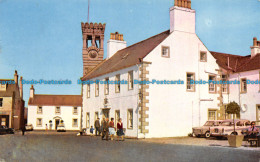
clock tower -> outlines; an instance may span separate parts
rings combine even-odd
[[[104,49],[104,36],[105,28],[106,24],[96,23],[83,23],[82,21],[81,25],[83,38],[83,47],[82,51],[83,61],[83,76],[87,74],[90,71],[96,66],[103,61]]]

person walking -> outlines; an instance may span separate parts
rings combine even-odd
[[[113,140],[115,132],[114,122],[114,118],[111,118],[111,121],[109,123],[109,133],[111,137],[111,140]]]
[[[121,135],[122,141],[124,141],[124,135],[125,135],[123,130],[123,126],[122,119],[120,118],[117,124],[117,141],[118,139]]]
[[[22,126],[21,131],[22,129],[22,135],[24,136],[26,128],[25,130],[25,126]]]
[[[101,130],[100,128],[101,134],[101,138],[102,140],[104,135],[103,132],[104,134],[103,128],[105,120],[105,118],[104,116],[101,122]]]
[[[98,117],[97,120],[96,120],[94,125],[95,127],[95,134],[97,137],[97,131],[100,136],[100,122]]]
[[[102,135],[102,139],[103,139],[105,135],[106,137],[107,142],[108,140],[109,126],[109,120],[107,117],[103,124],[103,130]]]

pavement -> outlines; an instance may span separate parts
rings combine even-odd
[[[124,141],[109,141],[103,140],[99,137],[83,136],[76,136],[77,132],[44,132],[46,131],[38,132],[34,131],[32,132],[26,132],[23,137],[20,132],[13,135],[0,135],[0,141],[1,145],[0,150],[0,162],[5,161],[139,161],[178,161],[176,162],[196,161],[200,162],[207,161],[234,161],[238,162],[251,161],[260,162],[260,150],[256,148],[243,147],[239,148],[230,148],[226,140],[221,140],[186,137],[179,138],[147,139],[127,139]]]

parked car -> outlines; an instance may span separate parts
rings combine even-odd
[[[26,124],[25,126],[25,130],[28,131],[32,131],[33,129],[33,125],[31,124]]]
[[[211,120],[207,121],[202,127],[193,127],[193,131],[192,132],[193,136],[194,136],[198,137],[203,136],[207,138],[211,137],[210,136],[210,127],[215,126],[219,126],[222,122],[222,120]]]
[[[14,129],[13,128],[9,128],[5,126],[0,126],[0,134],[14,134]]]
[[[57,132],[66,132],[66,130],[64,124],[59,124],[57,127]]]
[[[224,120],[221,124],[220,126],[212,127],[210,128],[210,132],[211,136],[216,137],[227,137],[227,135],[235,134],[234,133],[234,126],[233,119],[228,119],[230,120]],[[243,129],[248,129],[250,126],[250,121],[245,119],[235,119],[235,130],[239,136],[240,135],[243,133],[241,133]]]

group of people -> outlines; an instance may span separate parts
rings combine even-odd
[[[98,117],[94,124],[95,129],[92,127],[94,126],[91,126],[90,131],[91,134],[93,134],[95,130],[95,134],[96,136],[101,135],[101,139],[103,140],[105,136],[106,141],[107,139],[108,141],[109,135],[112,141],[114,139],[114,135],[117,134],[117,140],[118,140],[120,136],[123,141],[124,139],[124,133],[122,119],[120,118],[117,123],[116,127],[115,128],[114,118],[111,118],[110,122],[109,119],[110,118],[103,118],[100,125],[100,120]]]

